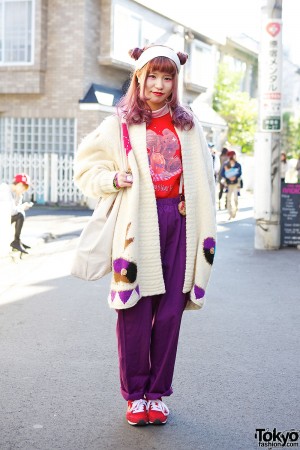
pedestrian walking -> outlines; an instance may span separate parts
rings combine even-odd
[[[28,253],[27,249],[31,247],[21,242],[21,234],[24,223],[25,217],[25,211],[34,205],[32,202],[23,202],[23,194],[28,190],[30,183],[30,177],[24,173],[19,173],[21,174],[16,174],[11,185],[4,183],[1,184],[0,189],[0,200],[5,204],[9,205],[9,213],[11,217],[11,223],[15,225],[14,240],[9,244],[13,249],[18,251],[22,253]],[[2,214],[6,213],[3,210],[1,213]]]
[[[285,152],[281,152],[280,159],[280,174],[281,182],[284,183],[285,181],[286,176],[290,168],[289,162],[288,161],[287,156]]]
[[[199,309],[203,306],[205,293],[214,257],[216,228],[215,215],[215,187],[211,156],[201,127],[193,112],[179,103],[178,88],[178,73],[189,56],[162,45],[153,45],[143,49],[135,48],[128,53],[135,61],[135,67],[128,90],[117,106],[117,114],[107,117],[96,130],[83,139],[75,158],[74,181],[87,196],[107,198],[117,192],[122,194],[112,245],[112,277],[108,303],[117,313],[117,331],[121,393],[127,404],[126,419],[130,425],[166,424],[170,410],[161,398],[172,395],[172,381],[182,314],[185,309]],[[128,170],[123,170],[123,160],[127,154]],[[125,148],[120,152],[124,140]]]
[[[233,151],[228,151],[227,155],[229,159],[224,164],[222,171],[222,176],[225,180],[227,188],[227,197],[226,202],[227,208],[229,215],[229,220],[235,218],[238,210],[238,199],[239,191],[241,187],[241,183],[242,169],[241,164],[237,162],[236,157],[236,153]]]
[[[220,169],[220,159],[216,152],[215,145],[214,143],[208,143],[208,146],[211,152],[211,154],[213,162],[213,168],[215,180],[216,182]]]
[[[224,177],[222,175],[223,168],[226,161],[228,161],[228,149],[225,147],[223,147],[219,158],[220,158],[220,168],[218,176],[219,185],[218,200],[218,207],[220,211],[221,209],[221,201],[223,194],[226,189],[226,181]],[[226,207],[226,200],[225,202],[225,209]]]

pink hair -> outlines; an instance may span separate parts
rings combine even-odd
[[[178,94],[178,75],[175,63],[167,57],[158,56],[149,61],[146,65],[139,70],[135,71],[132,75],[130,84],[126,94],[122,97],[117,106],[118,115],[124,115],[128,125],[135,124],[139,124],[144,122],[149,125],[152,118],[152,112],[147,103],[147,99],[144,94],[145,90],[145,85],[148,74],[155,71],[159,71],[169,74],[173,77],[173,90],[171,95],[168,100],[168,104],[172,112],[172,121],[175,126],[182,130],[190,130],[194,125],[193,114],[179,103]],[[140,49],[133,49],[130,54],[136,59],[142,52]],[[187,59],[187,55],[178,52],[178,57],[183,65]],[[137,80],[139,75],[140,83]]]

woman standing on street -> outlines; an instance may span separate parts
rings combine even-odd
[[[199,309],[203,306],[206,287],[209,279],[215,251],[215,186],[211,157],[200,124],[191,111],[180,105],[178,98],[178,74],[188,55],[176,52],[170,48],[162,45],[155,45],[142,49],[136,48],[128,53],[137,63],[127,92],[118,105],[118,114],[106,118],[97,129],[85,138],[79,147],[75,161],[75,182],[88,197],[106,197],[122,189],[122,200],[115,229],[112,254],[112,269],[113,273],[108,304],[117,311],[117,331],[121,392],[127,403],[126,419],[131,425],[162,424],[167,422],[169,410],[161,398],[172,394],[172,381],[182,314],[185,309]],[[123,170],[121,127],[126,143],[123,155],[127,154],[128,170]]]

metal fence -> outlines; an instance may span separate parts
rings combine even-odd
[[[52,203],[62,205],[84,204],[85,198],[76,187],[73,182],[73,157],[70,155],[60,155],[53,153],[38,154],[0,153],[0,183],[5,182],[10,184],[16,173],[25,173],[30,176],[32,184],[30,188],[26,193],[26,198],[31,198],[39,204]]]

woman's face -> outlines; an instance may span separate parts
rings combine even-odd
[[[149,73],[146,79],[145,86],[145,96],[147,100],[147,103],[151,110],[155,111],[161,108],[165,105],[168,98],[171,95],[173,87],[173,78],[170,74],[158,71],[154,71]]]
[[[20,182],[15,185],[16,187],[15,189],[18,194],[20,195],[24,193],[24,192],[28,190],[29,186]]]

